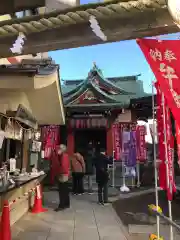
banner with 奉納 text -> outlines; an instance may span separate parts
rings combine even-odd
[[[156,96],[157,111],[156,115],[157,121],[158,142],[158,150],[157,157],[160,161],[159,168],[158,167],[159,179],[159,185],[162,189],[166,190],[167,185],[166,170],[165,157],[165,153],[164,134],[164,129],[163,114],[162,95],[159,86],[159,85],[156,81],[155,85],[157,93]]]
[[[161,162],[160,161],[159,170],[159,184],[162,189],[167,190],[167,194],[168,200],[172,200],[173,198],[173,193],[177,191],[176,190],[174,175],[174,138],[172,134],[171,120],[169,107],[167,105],[166,100],[160,90],[159,86],[160,85],[156,82],[155,86],[157,91],[157,116],[158,138],[158,157]],[[166,154],[167,156],[167,166],[166,163]]]
[[[114,124],[113,127],[113,141],[114,155],[114,159],[116,160],[120,160],[121,158],[122,150],[121,135],[121,129],[119,125],[120,124]]]
[[[128,163],[128,161],[130,149],[130,130],[129,132],[126,128],[125,130],[123,130],[121,134],[122,136],[122,160],[126,166]]]
[[[177,121],[178,125],[180,125],[180,83],[179,85],[180,77],[180,53],[179,48],[180,44],[180,40],[168,40],[146,39],[138,39],[137,42],[141,49],[154,74],[155,75],[161,91],[164,95],[168,106],[173,114],[175,120]]]
[[[153,72],[156,77],[158,86],[162,96],[162,100],[160,104],[163,106],[163,127],[164,139],[163,143],[165,144],[164,149],[165,161],[167,161],[166,168],[166,181],[164,181],[165,188],[166,186],[168,200],[172,200],[173,194],[176,190],[174,178],[174,140],[172,134],[171,123],[170,110],[178,124],[180,124],[180,86],[179,82],[180,72],[179,67],[180,61],[179,40],[163,40],[147,39],[143,39],[137,41],[149,64]],[[160,165],[159,172],[162,173],[164,168],[162,169],[160,168],[164,165]]]
[[[114,123],[113,126],[113,142],[114,156],[115,160],[122,160],[122,156],[123,142],[123,134],[122,134],[127,128],[131,131],[136,131],[136,123],[127,123],[117,122],[119,123]]]
[[[145,162],[147,159],[147,148],[145,139],[146,133],[146,126],[145,126],[140,125],[136,127],[136,157],[137,161],[141,162]]]
[[[172,201],[173,199],[173,193],[176,192],[175,180],[174,169],[174,138],[172,132],[171,120],[170,111],[168,106],[164,97],[163,97],[162,101],[163,99],[164,108],[163,115],[165,115],[165,124],[164,129],[166,129],[167,130],[163,133],[165,134],[166,132],[166,139],[167,145],[165,145],[165,151],[167,146],[167,169],[166,167],[167,175],[167,179],[166,184],[167,182],[167,188],[166,186],[168,200]]]
[[[180,167],[180,128],[178,124],[176,122],[176,136],[177,146],[178,160],[178,164]]]
[[[178,164],[180,167],[180,128],[178,124],[176,122],[176,134],[177,148],[178,160]]]
[[[60,127],[56,125],[47,125],[49,126],[44,126],[41,128],[42,136],[42,149],[44,152],[44,159],[48,160],[51,162],[50,165],[50,180],[51,184],[54,184],[55,178],[56,174],[57,176],[58,165],[59,165],[56,152],[56,148],[60,143]]]
[[[126,166],[135,167],[136,165],[136,159],[137,161],[136,156],[137,158],[136,151],[136,131],[131,131],[130,134],[130,146],[129,146],[130,148],[128,161],[128,165]]]
[[[136,131],[130,131],[124,130],[126,131],[122,131],[122,159],[125,165],[125,166],[130,167],[135,167],[136,165]]]
[[[129,140],[128,145],[129,151],[127,151],[128,155],[127,160],[127,162],[125,163],[127,167],[135,167],[136,165],[136,159],[137,161],[136,156],[137,158],[136,153],[136,131],[130,131],[129,134]]]

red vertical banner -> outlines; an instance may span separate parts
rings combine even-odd
[[[178,159],[178,163],[180,167],[180,128],[178,124],[176,122],[176,135],[177,147]]]
[[[119,124],[114,124],[113,127],[113,140],[114,152],[114,156],[115,160],[120,160],[121,158],[121,135],[120,137],[121,133],[120,129]]]
[[[180,52],[179,50],[180,40],[166,40],[146,39],[138,39],[137,42],[141,49],[154,74],[155,75],[162,93],[163,93],[166,99],[166,102],[179,126],[180,126],[180,86],[179,82],[180,76]]]
[[[42,129],[43,136],[42,137],[44,154],[44,158],[50,161],[51,161],[50,179],[52,185],[53,184],[54,184],[55,177],[56,175],[57,165],[57,161],[55,152],[56,146],[60,144],[60,127],[55,125],[51,125],[47,126],[44,126]]]
[[[177,191],[176,190],[174,175],[174,138],[172,134],[171,121],[170,112],[169,108],[166,103],[166,101],[164,102],[165,116],[165,126],[166,132],[167,150],[167,161],[168,165],[166,170],[167,172],[168,177],[167,182],[167,194],[168,200],[172,201],[173,199],[173,193]]]
[[[171,124],[170,113],[169,109],[166,104],[165,104],[166,124],[166,132],[167,138],[166,136],[167,141],[167,145],[168,169],[167,168],[168,173],[167,190],[168,201],[173,199],[173,193],[176,192],[175,182],[174,175],[174,139],[172,133]]]
[[[156,81],[155,85],[157,92],[156,98],[157,106],[157,115],[156,113],[157,118],[157,122],[158,138],[158,154],[157,158],[160,160],[159,171],[159,185],[162,189],[166,190],[166,171],[165,156],[165,152],[164,135],[164,131],[163,114],[162,97],[162,95],[158,84]]]
[[[51,153],[54,148],[55,150],[56,144],[57,146],[60,142],[60,130],[59,126],[49,125],[50,126],[46,126],[42,127],[42,137],[43,145],[42,149],[44,150],[44,158],[48,160],[50,160],[51,156]]]
[[[170,113],[169,108],[173,115],[176,122],[180,125],[180,86],[179,82],[180,74],[180,67],[179,69],[180,61],[179,40],[164,40],[146,39],[142,39],[137,41],[140,47],[156,78],[163,97],[162,105],[163,109],[164,137],[165,150],[164,154],[166,157],[165,161],[167,161],[166,168],[166,187],[168,200],[172,200],[173,196],[173,192],[176,191],[174,177],[174,162],[173,164],[174,157],[174,140],[172,135]]]
[[[145,138],[146,134],[146,127],[144,126],[137,126],[136,129],[136,157],[137,161],[144,162],[147,160],[147,150]]]
[[[172,133],[171,122],[170,111],[166,101],[163,95],[160,90],[159,85],[158,83],[155,84],[157,91],[157,112],[158,134],[158,145],[159,153],[158,157],[161,162],[159,166],[159,184],[162,189],[167,191],[167,196],[170,201],[173,199],[173,194],[176,190],[174,178],[174,139]]]

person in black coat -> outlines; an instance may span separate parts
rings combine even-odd
[[[98,202],[103,205],[107,203],[108,203],[108,182],[109,180],[108,165],[113,163],[112,158],[109,158],[106,154],[104,149],[100,149],[100,152],[98,153],[96,153],[96,155],[94,159],[94,163],[96,170],[96,181],[98,185]]]

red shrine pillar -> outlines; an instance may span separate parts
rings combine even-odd
[[[74,133],[73,129],[68,129],[67,144],[67,151],[70,156],[72,156],[74,152],[74,146],[75,148],[74,143]]]
[[[112,156],[113,154],[113,136],[112,123],[108,128],[107,126],[106,135],[106,141],[107,155]]]

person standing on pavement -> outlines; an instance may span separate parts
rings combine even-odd
[[[85,193],[84,192],[84,184],[83,180],[85,173],[85,164],[83,156],[79,153],[78,152],[74,154],[71,161],[72,178],[73,180],[73,193],[77,195]]]
[[[94,163],[96,170],[96,181],[98,185],[98,202],[103,205],[108,203],[108,183],[109,179],[108,166],[110,164],[112,164],[112,159],[107,156],[106,157],[106,153],[104,149],[100,149],[100,152],[96,154],[95,161],[94,159]]]
[[[95,151],[91,142],[90,142],[88,146],[87,153],[85,157],[86,170],[86,174],[88,183],[88,193],[91,194],[93,193],[92,186],[92,178],[94,174],[94,163]]]
[[[68,183],[70,172],[70,163],[68,154],[66,152],[66,146],[62,144],[56,149],[57,155],[57,159],[56,157],[57,165],[57,172],[56,177],[58,186],[59,200],[59,204],[55,211],[58,211],[63,210],[70,207],[70,203],[69,188],[69,183]]]

